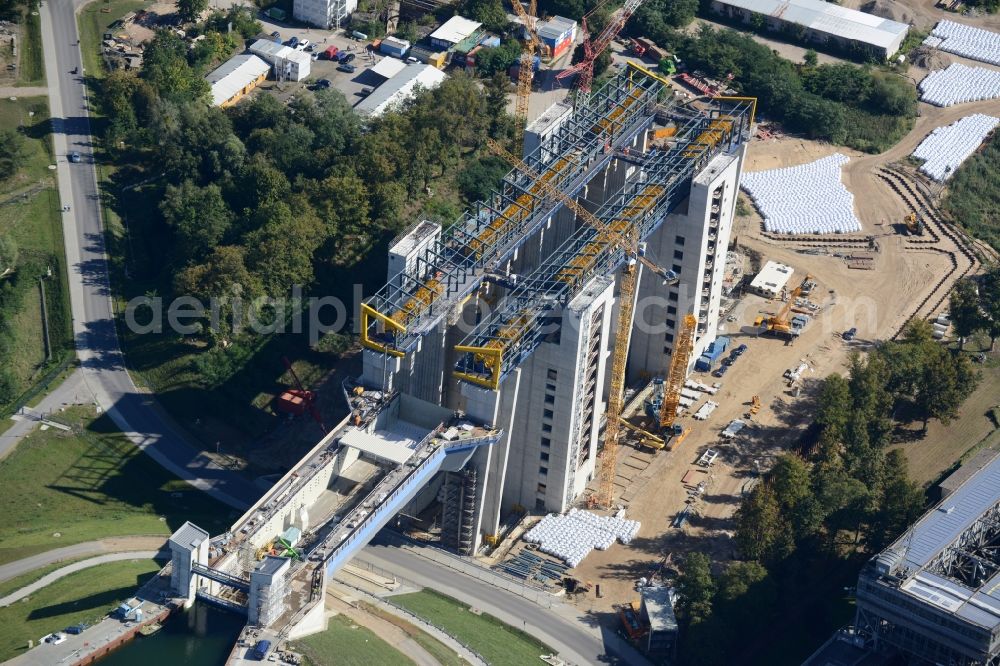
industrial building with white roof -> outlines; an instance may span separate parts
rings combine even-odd
[[[361,115],[369,117],[375,117],[397,106],[413,96],[415,87],[419,86],[425,89],[434,89],[448,77],[444,73],[432,66],[423,64],[409,64],[402,70],[376,89],[367,97],[355,106],[355,111]]]
[[[908,32],[908,25],[820,0],[712,0],[711,7],[713,12],[748,24],[752,23],[755,15],[763,17],[769,30],[799,35],[802,40],[820,45],[832,42],[841,49],[855,50],[884,59],[892,57],[899,49]]]
[[[900,653],[907,658],[957,666],[994,666],[1000,663],[1000,457],[994,457],[920,519],[897,541],[871,561],[862,571],[858,580],[856,631],[880,652]]]
[[[237,55],[232,58],[210,73],[206,78],[211,87],[212,102],[214,106],[226,107],[233,105],[265,79],[271,68],[267,62],[255,55]]]

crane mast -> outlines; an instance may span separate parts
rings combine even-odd
[[[687,374],[687,369],[694,340],[694,333],[697,321],[693,315],[688,314],[684,318],[672,355],[667,377],[665,381],[660,413],[660,428],[665,431],[670,429],[674,423],[681,396],[681,390]]]
[[[541,44],[536,32],[535,23],[537,19],[536,13],[536,0],[531,0],[527,11],[519,0],[512,0],[512,5],[516,14],[523,20],[527,38],[527,43],[520,57],[514,116],[515,136],[515,143],[519,150],[523,150],[524,133],[527,122],[528,110],[533,74],[534,56],[540,50]]]

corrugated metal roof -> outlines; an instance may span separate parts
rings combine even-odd
[[[370,71],[386,79],[391,79],[406,68],[406,63],[396,58],[386,57],[381,59],[378,63],[371,68]]]
[[[896,43],[900,36],[908,32],[908,25],[844,7],[821,0],[718,0],[721,4],[737,7],[762,15],[775,17],[787,22],[794,23],[821,32],[847,39],[889,49]]]
[[[414,88],[419,85],[426,89],[431,89],[436,87],[447,78],[444,73],[432,66],[423,64],[408,64],[404,70],[379,87],[355,107],[355,111],[360,114],[372,117],[378,116],[411,96]]]
[[[537,27],[537,32],[540,37],[544,39],[554,40],[569,32],[575,31],[577,25],[576,21],[560,16],[554,16],[550,19],[539,23]]]
[[[677,621],[670,598],[670,589],[658,585],[657,587],[644,587],[640,589],[642,602],[646,610],[646,614],[650,623],[650,628],[652,632],[671,631],[676,631],[678,627]]]
[[[432,40],[439,40],[454,43],[458,43],[475,33],[483,24],[460,16],[454,16],[429,35]]]
[[[259,39],[252,44],[249,49],[250,52],[269,60],[282,59],[301,63],[310,61],[311,57],[309,53],[297,50],[277,42],[271,40]]]
[[[211,93],[214,105],[218,106],[230,99],[246,86],[270,70],[270,65],[263,59],[255,55],[237,55],[209,74],[206,79],[211,85]]]
[[[169,541],[177,544],[186,548],[192,546],[196,547],[209,538],[208,532],[188,521],[186,522],[171,535]]]

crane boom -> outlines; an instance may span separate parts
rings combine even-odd
[[[666,430],[672,427],[674,423],[684,381],[686,379],[687,369],[694,340],[694,333],[697,321],[693,315],[688,314],[684,318],[672,355],[667,377],[665,382],[660,414],[660,423],[661,429]]]
[[[519,59],[518,81],[515,104],[515,142],[519,147],[523,147],[524,132],[527,120],[535,53],[540,50],[541,44],[535,28],[536,16],[536,0],[532,0],[527,11],[519,0],[512,0],[512,5],[516,14],[523,20],[527,38],[527,44]]]
[[[659,275],[673,275],[672,271],[665,271],[638,253],[638,230],[635,224],[629,224],[622,233],[602,221],[568,195],[538,176],[524,161],[509,152],[493,139],[487,138],[488,148],[495,154],[504,159],[514,167],[537,180],[546,194],[560,201],[617,247],[623,250],[630,259],[623,270],[619,294],[619,313],[616,327],[605,428],[604,447],[599,474],[599,487],[595,500],[599,506],[610,508],[612,502],[623,407],[625,372],[634,310],[638,273],[635,269],[633,258],[652,268]]]
[[[628,0],[618,13],[595,38],[591,38],[587,28],[586,15],[583,19],[583,28],[586,35],[583,46],[584,50],[584,57],[579,63],[560,72],[556,78],[561,79],[579,73],[577,84],[577,103],[585,103],[590,94],[594,73],[594,66],[597,59],[624,28],[626,23],[645,0]]]

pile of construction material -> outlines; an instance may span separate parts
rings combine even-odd
[[[1000,72],[981,67],[971,67],[956,62],[945,69],[932,71],[920,83],[921,100],[937,106],[946,107],[958,104],[992,99],[1000,97]]]
[[[935,27],[924,41],[924,45],[961,56],[995,65],[1000,65],[1000,33],[990,31],[958,23],[948,20],[942,20]]]
[[[571,567],[576,567],[593,549],[606,550],[617,540],[624,544],[630,543],[640,529],[640,522],[626,519],[622,512],[610,517],[600,516],[584,510],[571,509],[566,515],[549,514],[524,535],[525,542],[538,544],[540,551],[563,560]]]
[[[938,182],[943,182],[952,176],[956,170],[969,156],[973,154],[986,138],[1000,123],[1000,118],[981,114],[974,114],[963,118],[948,126],[934,129],[919,145],[913,153],[913,157],[926,160],[919,170]]]
[[[853,196],[841,182],[841,167],[850,160],[846,155],[836,154],[799,166],[742,174],[741,185],[753,200],[764,219],[765,230],[774,233],[807,234],[851,233],[861,230],[861,225],[854,213]]]

